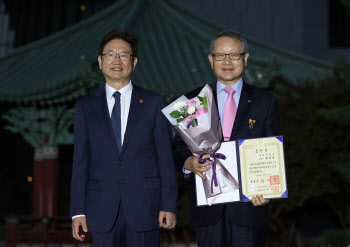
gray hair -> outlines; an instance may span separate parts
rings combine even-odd
[[[210,51],[209,49],[210,54],[213,54],[214,46],[215,41],[219,38],[222,37],[230,37],[233,39],[242,43],[242,46],[243,52],[248,52],[248,44],[246,40],[241,34],[228,30],[227,30],[219,33],[212,41],[210,47]]]

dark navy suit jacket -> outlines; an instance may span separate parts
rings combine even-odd
[[[231,134],[230,141],[241,139],[245,139],[280,135],[280,129],[278,105],[276,97],[265,91],[243,82],[243,85],[233,129]],[[195,186],[192,180],[192,188],[190,202],[190,225],[195,227],[198,226],[208,226],[217,223],[222,214],[224,207],[228,207],[228,210],[232,210],[236,216],[233,223],[242,226],[267,226],[268,222],[268,206],[254,207],[251,202],[223,204],[201,207],[196,207]],[[179,135],[176,135],[173,142],[173,147],[175,160],[178,170],[182,171],[184,163],[188,157],[192,155],[191,153]],[[185,95],[190,99],[198,95],[202,88],[198,88]],[[213,91],[214,96],[216,101],[217,93],[216,82],[210,85]],[[249,129],[249,119],[256,120],[253,129]]]
[[[155,93],[141,88],[133,84],[132,94],[126,130],[121,151],[119,154],[116,144],[108,110],[105,88],[100,89],[94,93],[81,98],[76,102],[74,122],[74,155],[71,188],[71,205],[70,212],[71,216],[82,214],[86,215],[88,230],[98,232],[108,232],[112,227],[118,214],[118,210],[122,210],[129,226],[136,231],[145,231],[159,228],[158,217],[160,211],[164,211],[176,213],[177,191],[176,173],[171,148],[171,126],[160,110],[166,106],[163,97]]]

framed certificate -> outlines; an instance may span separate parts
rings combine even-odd
[[[212,171],[207,175],[208,179],[204,180],[197,175],[195,176],[197,199],[197,206],[206,206],[216,204],[249,201],[256,195],[262,195],[266,199],[287,198],[287,186],[283,145],[283,139],[281,135],[275,137],[271,137],[241,140],[229,142],[222,142],[220,149],[216,150],[216,154],[222,154],[227,158],[223,159],[217,159],[219,164],[216,166],[215,183],[213,181]]]

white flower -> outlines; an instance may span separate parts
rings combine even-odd
[[[173,108],[175,109],[173,110],[180,111],[181,108],[187,105],[185,101],[180,101],[176,103],[175,104]]]
[[[196,107],[194,106],[190,106],[188,109],[188,113],[191,114],[195,113],[196,109]]]

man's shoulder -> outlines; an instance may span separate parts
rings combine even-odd
[[[243,86],[243,90],[244,90],[250,94],[251,94],[255,97],[259,97],[269,99],[274,99],[277,97],[270,92],[263,88],[261,88],[251,85],[247,83],[246,82]]]
[[[197,88],[196,88],[189,92],[184,95],[189,99],[195,97],[199,94],[203,87],[199,87]]]
[[[103,94],[105,95],[105,87],[103,87],[99,88],[99,89],[89,93],[85,95],[78,98],[77,101],[78,102],[81,104],[84,104],[89,102],[95,98],[97,96]]]
[[[198,96],[201,91],[205,86],[205,85],[198,87],[187,93],[185,95],[188,99],[193,98],[197,96]],[[207,84],[211,87],[213,87],[214,84]]]
[[[140,94],[144,96],[142,97],[148,97],[156,99],[163,98],[165,98],[162,95],[154,91],[147,89],[146,89],[135,84],[133,84],[133,90],[135,90]]]

